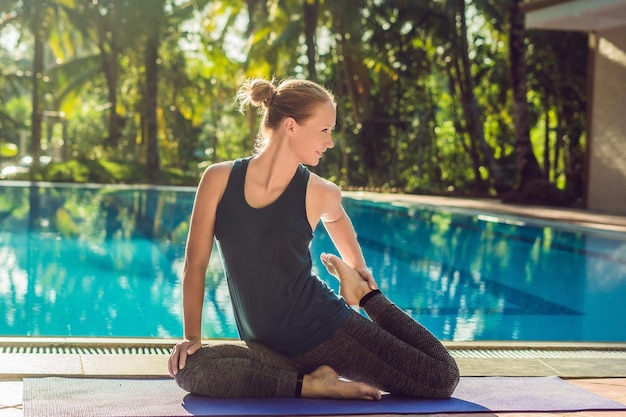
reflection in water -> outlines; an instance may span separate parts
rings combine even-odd
[[[1,335],[19,335],[180,337],[181,331],[180,277],[189,217],[193,200],[193,190],[161,191],[155,189],[54,187],[2,187],[0,197],[1,224],[0,241],[0,314],[8,319],[0,327]],[[210,321],[219,334],[233,333],[234,325],[221,306],[214,306],[223,291],[221,280],[221,265],[213,263],[207,282],[208,315],[212,310],[220,312]],[[213,335],[213,329],[206,328],[207,335]]]
[[[626,327],[608,327],[626,313],[622,300],[626,295],[626,236],[609,237],[528,225],[520,228],[520,220],[509,220],[487,215],[476,216],[414,208],[375,204],[346,199],[346,208],[352,218],[367,260],[383,291],[402,308],[444,340],[603,340],[626,341]],[[194,189],[54,186],[0,186],[0,314],[7,319],[0,323],[0,335],[178,337],[182,334],[181,279],[185,243],[194,194]],[[213,254],[207,274],[204,337],[237,337],[236,328],[219,255]],[[336,290],[337,282],[327,274],[317,259],[322,251],[335,251],[322,226],[318,228],[311,248],[315,271]]]
[[[600,236],[573,229],[565,230],[527,224],[520,220],[462,214],[412,207],[396,207],[391,210],[389,205],[346,199],[345,205],[352,218],[367,260],[382,288],[401,308],[422,322],[438,336],[447,340],[563,340],[626,341],[626,328],[616,329],[610,322],[626,314],[626,308],[622,301],[626,295],[626,235]],[[320,235],[316,253],[332,250],[329,238]],[[599,291],[597,286],[608,281],[613,291]]]

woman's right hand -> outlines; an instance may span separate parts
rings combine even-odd
[[[171,376],[176,376],[179,371],[185,367],[188,356],[192,355],[202,347],[201,338],[202,314],[205,290],[205,283],[207,266],[211,257],[214,240],[215,219],[218,205],[227,183],[233,164],[231,160],[212,165],[205,170],[197,190],[189,228],[183,271],[182,288],[183,312],[183,333],[185,339],[177,343],[171,353],[168,363],[168,371]]]
[[[200,339],[193,338],[191,339],[185,339],[175,345],[170,355],[168,363],[168,368],[170,376],[175,377],[180,369],[184,368],[188,356],[193,354],[201,348],[202,346]]]

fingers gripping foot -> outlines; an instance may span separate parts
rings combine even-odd
[[[340,283],[340,294],[345,300],[347,304],[358,306],[361,298],[371,291],[368,283],[363,279],[359,273],[348,265],[340,258],[335,255],[325,253],[321,255],[321,260],[329,273],[339,279]]]

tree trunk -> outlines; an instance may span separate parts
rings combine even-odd
[[[550,121],[550,110],[549,99],[547,95],[544,98],[544,115],[545,119],[544,134],[544,141],[543,164],[543,168],[544,178],[548,181],[550,181],[551,166],[551,162],[550,158],[551,154],[550,135],[551,128]]]
[[[478,189],[483,189],[485,185],[480,172],[480,167],[482,164],[479,152],[474,137],[470,132],[470,122],[463,123],[457,116],[457,112],[453,110],[454,116],[454,123],[455,129],[459,134],[461,144],[464,150],[469,153],[470,158],[472,162],[472,170],[474,174],[475,182]],[[453,64],[446,66],[453,103],[457,101],[456,88],[457,85],[460,92],[463,112],[467,115],[467,109],[463,97],[466,97],[465,89],[467,88],[464,84],[458,57],[457,56],[452,60]],[[469,144],[466,144],[466,136],[469,136]],[[454,71],[451,70],[454,65]],[[457,76],[455,77],[455,71]]]
[[[118,100],[117,97],[118,71],[117,54],[112,51],[107,53],[101,46],[102,63],[107,85],[107,93],[110,106],[109,112],[108,133],[107,143],[112,150],[116,150],[119,144],[119,139],[121,135],[121,130],[122,120],[117,111]]]
[[[107,88],[107,93],[109,104],[108,136],[105,143],[113,150],[117,150],[121,133],[122,120],[117,111],[118,98],[117,97],[117,88],[119,76],[119,65],[118,61],[119,51],[116,39],[118,35],[115,31],[112,21],[119,15],[115,9],[115,3],[110,4],[105,13],[101,12],[97,3],[93,3],[90,7],[90,15],[96,26],[98,50],[99,49],[102,68],[105,77]]]
[[[543,178],[543,174],[533,151],[530,136],[529,113],[527,99],[527,77],[526,72],[524,15],[520,8],[521,0],[511,0],[510,29],[509,47],[513,96],[515,131],[515,147],[518,175],[518,186],[520,190],[533,181]]]
[[[147,178],[150,183],[158,183],[161,178],[161,171],[158,141],[158,73],[159,57],[160,29],[163,11],[163,5],[153,9],[154,16],[149,20],[150,28],[147,39],[145,54],[145,91],[144,95],[145,123],[145,129],[147,149]]]
[[[247,23],[245,35],[249,37],[253,35],[256,29],[256,23],[265,21],[267,19],[268,11],[269,6],[265,0],[246,0],[247,10],[249,18]]]
[[[461,98],[466,121],[466,125],[467,131],[473,143],[471,147],[476,147],[481,148],[486,166],[493,178],[496,188],[499,189],[501,184],[505,183],[502,172],[495,159],[493,150],[485,139],[482,119],[474,91],[474,86],[470,69],[469,50],[467,40],[467,32],[465,8],[465,0],[458,0],[457,9],[460,33],[458,33],[459,42],[458,49],[460,52],[460,59],[459,78],[461,82]],[[478,176],[475,180],[476,187],[480,190],[484,190],[488,187],[482,177]]]
[[[34,53],[31,80],[31,98],[32,102],[31,123],[31,146],[30,151],[32,159],[32,163],[30,171],[30,179],[33,181],[40,165],[41,147],[43,110],[41,102],[41,81],[44,69],[44,46],[42,22],[43,10],[43,5],[34,2],[32,6],[33,8],[33,14],[31,22],[31,29],[34,36]]]
[[[588,42],[586,37],[576,33],[567,33],[565,45],[575,50],[580,51],[578,57],[568,56],[563,63],[563,89],[561,94],[562,116],[567,137],[567,154],[569,158],[565,167],[566,178],[565,193],[569,201],[576,201],[581,199],[584,191],[584,179],[585,151],[581,143],[581,137],[586,128],[586,119],[584,115],[587,104],[586,95],[579,93],[587,89],[577,88],[576,77],[581,80],[587,80],[586,67],[580,68],[578,59],[582,58],[587,62],[587,54]]]
[[[305,27],[305,37],[307,49],[307,55],[308,61],[307,66],[310,80],[317,82],[316,61],[317,52],[316,47],[316,34],[319,6],[319,0],[304,0],[303,6]]]

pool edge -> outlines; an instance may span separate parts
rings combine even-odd
[[[119,338],[51,338],[0,337],[0,380],[20,380],[24,378],[57,376],[70,377],[87,377],[168,378],[167,359],[172,346],[177,342],[173,339]],[[613,378],[626,377],[626,343],[527,342],[476,341],[472,342],[443,342],[458,363],[462,376],[557,376],[570,379],[581,378]],[[239,344],[243,342],[233,339],[203,340],[203,343],[230,343]]]

